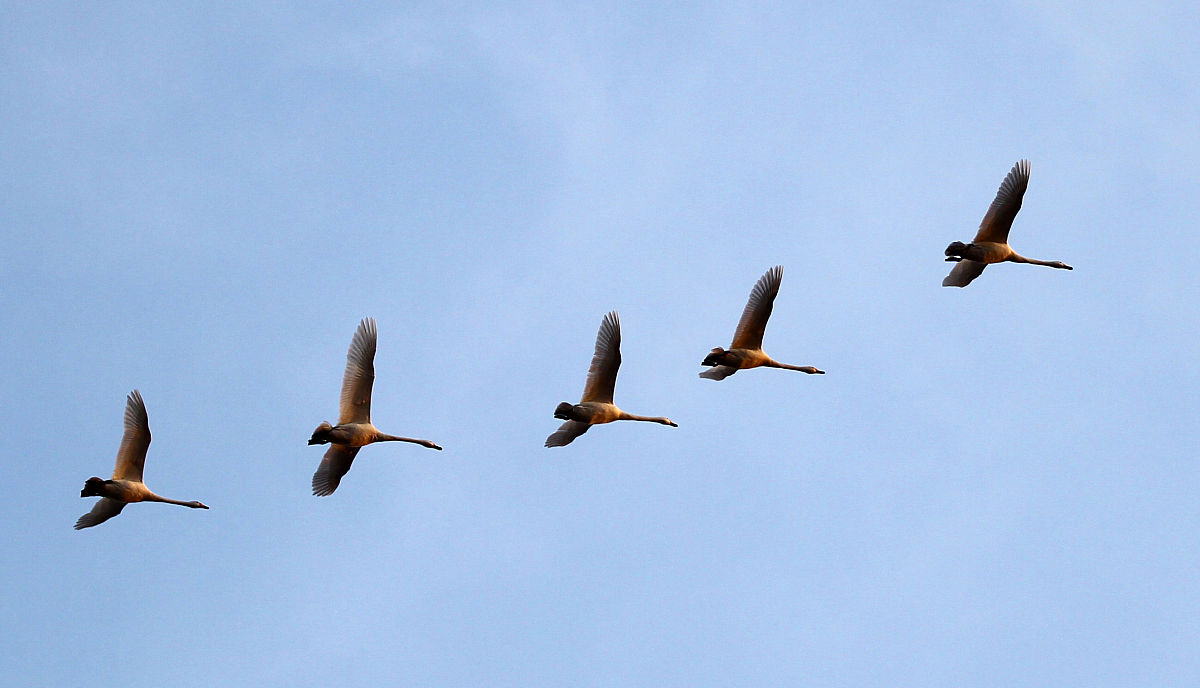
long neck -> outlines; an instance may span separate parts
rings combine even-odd
[[[768,363],[764,364],[766,366],[803,372],[811,374],[821,372],[813,366],[798,366],[779,362],[772,359]]]
[[[380,433],[376,436],[375,441],[400,441],[420,444],[424,444],[426,441],[424,440],[390,435],[382,433]]]
[[[198,503],[196,502],[183,501],[162,497],[154,493],[150,493],[145,496],[143,501],[150,501],[178,505],[193,508],[198,508]]]
[[[652,422],[668,425],[674,424],[669,419],[662,417],[651,417],[635,415],[622,411],[620,417],[619,415],[618,420],[628,420]]]
[[[433,442],[428,440],[394,436],[381,433],[378,433],[373,441],[400,441],[414,443],[424,447],[439,450],[443,448]]]
[[[1011,262],[1031,264],[1057,268],[1062,268],[1066,267],[1061,261],[1048,261],[1024,257],[1014,252],[1008,259]]]

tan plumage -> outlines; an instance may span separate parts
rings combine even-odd
[[[308,445],[331,443],[312,479],[313,495],[326,496],[333,493],[348,470],[360,448],[368,444],[383,441],[401,441],[419,444],[428,448],[441,450],[440,446],[428,440],[394,436],[382,433],[370,421],[370,408],[374,374],[373,361],[377,346],[377,328],[374,318],[364,318],[358,327],[348,350],[339,407],[339,423],[335,426],[324,421],[314,430]]]
[[[119,514],[127,503],[151,501],[205,509],[210,508],[197,501],[180,501],[162,497],[149,490],[143,482],[143,472],[146,455],[151,441],[147,412],[139,391],[135,389],[128,395],[124,419],[124,433],[117,457],[112,479],[104,480],[98,477],[89,478],[81,492],[81,497],[97,496],[101,497],[90,512],[80,517],[73,528],[77,530],[97,525]]]
[[[607,423],[619,420],[632,420],[654,422],[674,427],[678,425],[665,417],[647,417],[630,414],[617,407],[613,402],[615,383],[621,360],[620,347],[621,337],[618,313],[614,311],[606,315],[598,332],[594,353],[581,401],[577,404],[562,402],[555,408],[554,417],[567,421],[544,442],[546,447],[565,446],[587,431],[591,425]]]
[[[1000,186],[996,196],[988,210],[972,243],[953,242],[946,249],[947,262],[958,262],[943,282],[943,286],[965,287],[981,274],[988,264],[1003,262],[1027,263],[1069,270],[1074,268],[1059,261],[1045,261],[1021,257],[1007,243],[1011,226],[1022,204],[1023,196],[1027,188],[1030,172],[1029,160],[1021,160],[1014,165]]]
[[[739,370],[763,366],[795,370],[811,374],[825,374],[813,366],[796,366],[775,361],[762,350],[762,343],[767,323],[773,309],[773,303],[780,287],[783,271],[782,266],[776,266],[765,273],[755,284],[737,327],[729,349],[714,348],[703,361],[701,365],[714,366],[709,370],[701,372],[700,377],[716,380],[721,380]]]

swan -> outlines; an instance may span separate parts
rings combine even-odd
[[[383,434],[370,421],[370,406],[374,372],[373,362],[377,345],[377,328],[374,318],[365,318],[360,322],[348,350],[339,409],[339,422],[336,426],[324,421],[314,431],[307,444],[331,444],[312,479],[312,491],[315,496],[326,496],[333,493],[348,470],[360,448],[368,444],[383,441],[404,441],[437,450],[443,449],[432,441]]]
[[[149,490],[142,481],[145,458],[151,439],[146,409],[139,391],[135,389],[128,395],[124,417],[124,433],[117,457],[112,479],[104,480],[98,477],[90,477],[81,491],[81,497],[101,496],[90,512],[80,517],[74,525],[76,530],[95,526],[119,514],[127,503],[151,501],[203,509],[210,508],[199,501],[181,501],[162,497]]]
[[[943,282],[942,286],[965,287],[981,274],[988,264],[1006,261],[1039,265],[1068,270],[1074,269],[1060,261],[1045,261],[1023,257],[1015,252],[1007,243],[1009,231],[1022,202],[1029,181],[1030,165],[1029,160],[1021,160],[1015,164],[999,187],[997,194],[985,216],[972,243],[953,242],[945,249],[946,261],[957,263]]]
[[[613,402],[615,383],[621,361],[620,346],[621,337],[618,313],[613,310],[604,317],[597,336],[594,355],[589,370],[581,401],[577,404],[562,402],[555,409],[553,417],[567,421],[545,440],[545,447],[565,446],[587,431],[590,426],[621,420],[647,421],[677,427],[676,423],[665,417],[649,417],[630,414],[617,407]]]
[[[775,361],[762,350],[762,342],[767,322],[771,314],[774,300],[780,287],[783,271],[783,266],[775,266],[766,272],[756,283],[751,292],[729,349],[715,348],[702,360],[702,365],[714,367],[710,370],[699,373],[700,377],[720,381],[742,369],[764,366],[800,371],[810,374],[824,374],[824,371],[811,366],[796,366]]]

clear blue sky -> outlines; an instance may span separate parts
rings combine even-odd
[[[1200,16],[1193,3],[700,3],[648,9],[645,3],[324,3],[190,3],[6,3],[0,9],[0,373],[9,484],[0,508],[0,664],[15,686],[240,686],[1194,686],[1200,683],[1200,397],[1196,173],[1200,152]],[[366,447],[332,498],[311,497],[309,483],[323,450],[305,443],[319,421],[334,419],[347,346],[362,316],[379,320],[373,417],[384,431],[438,441],[441,454],[403,443]],[[144,475],[158,493],[209,503],[210,512],[144,503],[89,531],[70,528],[93,502],[76,497],[86,477],[111,474],[127,392],[143,393],[154,438]],[[970,239],[1005,174],[1020,157],[1033,161],[1030,186],[1010,239],[1020,253],[1074,264],[1074,272],[1000,264],[964,290],[941,288],[946,243]],[[615,401],[630,412],[671,416],[679,428],[625,422],[594,429],[566,449],[543,449],[557,402],[578,399],[601,317],[618,309],[625,339]],[[706,351],[727,344],[754,280],[776,263],[786,270],[764,345],[779,360],[824,368],[826,376],[754,369],[717,383],[697,378]]]

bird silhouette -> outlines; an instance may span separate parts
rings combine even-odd
[[[555,408],[554,417],[566,421],[545,442],[546,447],[565,446],[587,431],[590,426],[621,420],[647,421],[677,427],[676,423],[665,417],[652,417],[633,415],[622,410],[613,403],[615,383],[621,360],[620,348],[621,336],[619,317],[615,310],[605,316],[598,332],[594,353],[581,401],[577,404],[562,402]]]
[[[739,370],[764,366],[799,371],[811,374],[824,374],[824,371],[811,366],[798,366],[777,362],[762,350],[762,342],[767,322],[772,312],[774,300],[780,287],[783,271],[782,266],[775,266],[767,271],[756,283],[750,294],[748,301],[735,331],[734,337],[729,349],[713,348],[701,363],[712,368],[698,374],[701,378],[721,380],[735,373]]]
[[[942,286],[965,287],[981,274],[988,264],[1003,262],[1027,263],[1069,270],[1074,268],[1060,261],[1047,261],[1023,257],[1015,252],[1007,243],[1010,229],[1017,213],[1021,208],[1023,196],[1027,188],[1030,172],[1029,160],[1021,160],[1014,165],[1000,186],[996,196],[988,210],[972,243],[953,242],[945,249],[946,261],[957,263],[943,282]]]
[[[124,417],[124,433],[117,457],[112,479],[104,480],[98,477],[90,477],[81,491],[81,497],[101,496],[90,512],[80,517],[74,525],[76,530],[95,526],[119,514],[127,503],[148,501],[172,504],[193,508],[208,509],[209,507],[198,501],[182,501],[162,497],[149,490],[143,482],[143,472],[146,455],[151,439],[146,409],[139,391],[135,389],[128,395]]]
[[[358,327],[348,350],[339,408],[339,420],[337,426],[323,421],[314,431],[307,444],[331,444],[312,478],[313,495],[328,496],[336,490],[342,477],[347,473],[360,448],[368,444],[385,441],[398,441],[414,443],[436,450],[443,449],[432,441],[389,435],[381,432],[370,421],[370,408],[374,374],[373,362],[377,345],[377,328],[374,318],[364,318]]]

